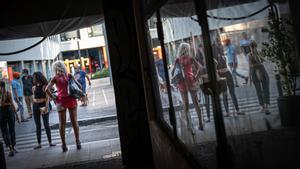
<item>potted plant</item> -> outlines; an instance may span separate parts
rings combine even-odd
[[[267,31],[269,34],[269,42],[263,43],[262,52],[263,57],[267,58],[276,64],[277,70],[276,69],[278,83],[279,91],[278,104],[279,110],[282,126],[300,126],[300,96],[296,94],[295,88],[296,86],[296,80],[292,81],[293,72],[294,74],[293,68],[296,62],[296,55],[295,42],[294,35],[290,28],[292,24],[290,20],[286,18],[278,18],[272,10],[270,10],[269,15],[269,19],[268,23],[269,27]]]

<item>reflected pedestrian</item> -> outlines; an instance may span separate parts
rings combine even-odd
[[[66,143],[65,137],[66,117],[66,112],[68,109],[69,113],[71,122],[73,127],[75,138],[77,149],[81,149],[81,144],[79,138],[79,128],[77,120],[77,103],[76,99],[71,96],[69,96],[68,91],[68,86],[69,78],[74,78],[72,75],[68,74],[66,68],[65,64],[61,61],[57,61],[52,64],[54,74],[56,75],[51,79],[51,80],[46,89],[47,94],[53,99],[56,104],[57,109],[59,116],[59,128],[62,144],[62,151],[65,152],[68,150]],[[56,86],[57,92],[57,96],[54,96],[51,90],[54,85]]]
[[[213,52],[213,54],[217,62],[217,64],[216,68],[219,75],[219,77],[227,78],[226,79],[227,88],[229,89],[229,93],[232,99],[236,112],[232,112],[234,116],[238,115],[242,115],[245,113],[240,112],[237,98],[235,94],[235,90],[233,78],[231,73],[227,67],[227,64],[226,59],[224,55],[224,49],[221,43],[221,41],[219,37],[218,36],[215,40],[215,42],[212,46]],[[229,111],[228,99],[227,94],[228,96],[227,90],[223,92],[222,93],[223,98],[223,102],[225,109],[226,113],[226,117],[230,116]]]
[[[229,39],[224,39],[225,47],[227,55],[227,62],[230,68],[235,82],[235,86],[237,87],[239,86],[237,80],[237,76],[245,80],[245,83],[243,84],[247,84],[248,82],[248,77],[245,76],[237,72],[238,60],[236,52],[236,50],[235,46],[231,44],[231,40]]]
[[[240,47],[243,54],[248,64],[249,64],[249,60],[250,48],[250,42],[251,44],[250,40],[249,40],[247,35],[246,32],[242,32],[240,43]]]
[[[201,82],[202,83],[207,83],[209,81],[208,78],[207,70],[205,64],[205,59],[201,49],[202,49],[202,45],[200,43],[198,47],[196,50],[196,54],[195,58],[198,63],[200,63],[203,68],[203,69],[200,70],[198,78]],[[207,120],[206,118],[205,122],[210,122],[210,96],[206,94],[204,94],[205,110],[206,108]],[[200,95],[198,95],[199,97],[199,101],[200,99]],[[200,89],[199,92],[197,93],[200,93]]]
[[[256,91],[260,106],[261,106],[261,112],[266,114],[270,114],[269,108],[270,100],[269,78],[269,77],[265,68],[263,64],[263,60],[260,56],[257,50],[257,46],[256,42],[252,41],[251,42],[250,47],[251,51],[249,55],[250,75],[251,81],[249,82],[253,81]]]
[[[188,92],[190,93],[195,109],[198,115],[199,123],[199,130],[203,130],[203,126],[201,110],[198,102],[197,93],[197,83],[196,77],[198,77],[201,67],[201,66],[193,57],[192,58],[190,45],[187,43],[181,43],[179,46],[176,59],[174,65],[179,64],[182,70],[183,77],[176,86],[179,90],[183,101],[184,112],[187,120],[187,124],[189,128],[192,126],[191,119],[189,111],[189,105]],[[193,73],[193,65],[197,65],[197,69],[196,74]]]
[[[159,78],[159,80],[160,90],[165,93],[166,91],[166,79],[165,75],[164,64],[162,58],[160,57],[158,52],[156,51],[155,55],[154,53],[155,60],[155,64],[156,68]]]
[[[17,152],[15,148],[16,143],[15,128],[15,119],[18,123],[19,122],[19,118],[17,112],[16,114],[16,109],[13,102],[12,95],[10,91],[6,90],[6,86],[5,82],[1,80],[0,83],[0,124],[2,136],[4,141],[6,145],[9,149],[9,156],[14,156],[14,153]]]
[[[51,130],[49,124],[49,98],[45,91],[45,89],[48,83],[47,80],[44,75],[40,72],[35,72],[33,75],[33,85],[34,85],[32,90],[33,94],[33,114],[36,127],[36,133],[38,144],[34,149],[37,149],[42,148],[41,141],[41,118],[42,116],[44,126],[50,147],[54,146],[56,145],[52,143],[51,134]]]

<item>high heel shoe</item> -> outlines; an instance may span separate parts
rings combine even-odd
[[[62,151],[64,152],[68,151],[68,147],[66,145],[62,145]]]
[[[76,142],[76,146],[79,151],[81,148],[81,144],[80,140],[77,140]]]
[[[199,123],[199,130],[203,131],[204,129],[203,123]]]

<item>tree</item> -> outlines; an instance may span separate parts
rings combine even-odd
[[[296,56],[295,41],[293,36],[293,32],[290,30],[292,23],[290,19],[284,18],[278,18],[274,12],[271,9],[269,12],[269,18],[268,25],[270,27],[266,30],[269,34],[269,42],[264,42],[263,44],[262,53],[263,57],[267,58],[277,65],[277,73],[279,73],[281,81],[281,86],[285,95],[289,96],[294,94],[293,91],[293,87],[291,82],[289,78],[289,74],[291,73],[292,64],[296,62]]]

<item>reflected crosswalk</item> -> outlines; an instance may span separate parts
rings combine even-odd
[[[257,97],[252,97],[248,98],[243,98],[238,100],[239,108],[240,108],[240,112],[242,112],[246,114],[260,113],[260,106],[258,102]],[[277,98],[277,96],[272,96],[270,99],[270,104],[269,109],[271,113],[274,112],[278,113]],[[194,109],[194,106],[191,102],[189,105],[191,116],[192,114],[192,118],[197,118],[197,115]],[[200,105],[201,106],[202,114],[205,119],[207,116],[205,104],[202,101]],[[228,99],[229,108],[229,112],[234,112],[235,110],[235,108],[233,104],[231,99]],[[183,106],[182,104],[173,105],[176,112],[179,112],[183,111]],[[164,118],[168,121],[169,117],[168,107],[164,107],[163,110],[164,114]],[[210,105],[210,117],[213,118],[213,114],[212,105]],[[224,107],[222,99],[221,100],[221,104],[223,112],[225,113],[225,107]],[[177,114],[177,116],[179,116],[178,113]]]

